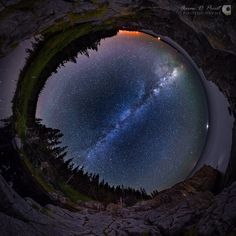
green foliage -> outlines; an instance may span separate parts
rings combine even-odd
[[[65,195],[67,197],[73,202],[75,203],[79,200],[83,201],[87,201],[92,200],[91,198],[87,196],[82,194],[74,189],[73,187],[69,185],[64,182],[58,182],[57,185],[59,190],[61,190]]]
[[[74,29],[69,30],[62,33],[58,36],[58,35],[51,38],[44,45],[27,70],[23,75],[20,81],[20,86],[19,90],[20,96],[14,99],[17,107],[18,111],[15,115],[16,117],[15,126],[18,133],[23,140],[25,136],[25,130],[27,126],[28,110],[30,101],[36,96],[35,91],[39,92],[40,82],[39,78],[41,74],[52,58],[68,44],[72,41],[81,36],[87,33],[91,30],[91,26],[87,25],[82,26],[84,27],[77,27]]]
[[[75,61],[78,51],[83,54],[88,55],[88,49],[92,49],[96,50],[100,40],[104,37],[113,36],[118,31],[114,30],[107,30],[107,25],[93,27],[91,24],[83,24],[56,34],[45,36],[44,40],[40,40],[35,44],[33,44],[33,50],[29,50],[29,55],[26,65],[21,72],[13,102],[13,122],[15,130],[20,137],[23,144],[23,148],[22,152],[24,164],[40,186],[47,192],[52,192],[57,189],[74,202],[81,200],[89,200],[93,199],[105,202],[119,202],[121,198],[126,205],[131,205],[140,200],[148,199],[149,197],[144,189],[137,190],[130,188],[126,188],[123,186],[112,187],[103,181],[99,181],[99,175],[94,175],[87,173],[81,168],[74,169],[71,160],[63,161],[66,154],[66,148],[59,146],[62,135],[59,130],[48,128],[40,123],[40,121],[34,118],[38,96],[48,78],[58,67],[68,60]],[[44,168],[42,163],[46,164],[48,167]]]
[[[52,186],[48,184],[48,183],[44,178],[42,174],[39,169],[34,167],[27,157],[24,157],[22,160],[25,165],[32,174],[32,175],[37,181],[40,186],[43,187],[44,190],[48,192],[52,192],[53,190]]]
[[[34,51],[29,50],[29,55],[26,65],[21,72],[15,95],[13,101],[13,110],[14,114],[15,126],[17,132],[19,136],[23,139],[25,138],[25,131],[33,115],[35,103],[33,102],[37,100],[39,94],[45,83],[47,79],[51,74],[63,61],[58,62],[58,58],[63,57],[63,52],[67,47],[69,45],[80,38],[90,34],[91,33],[105,29],[108,26],[98,26],[95,28],[90,24],[84,24],[79,26],[71,28],[58,34],[45,38],[45,40],[39,42],[33,45]],[[51,70],[50,67],[55,68]],[[84,49],[84,54],[86,51]],[[64,54],[67,55],[67,52]]]
[[[148,199],[149,197],[144,189],[136,190],[131,188],[127,188],[123,186],[111,186],[103,180],[101,182],[98,174],[90,174],[85,172],[83,168],[74,168],[71,159],[64,161],[64,157],[66,154],[66,147],[60,147],[60,142],[59,140],[62,136],[59,130],[45,127],[47,126],[40,124],[40,120],[36,120],[34,126],[27,130],[26,141],[22,152],[25,157],[23,159],[26,166],[38,183],[46,192],[53,192],[57,190],[61,191],[68,199],[75,203],[79,200],[83,201],[96,200],[108,203],[112,202],[116,203],[120,201],[120,199],[127,205],[132,205],[140,200]]]

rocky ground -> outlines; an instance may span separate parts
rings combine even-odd
[[[80,210],[73,212],[53,205],[41,206],[31,199],[23,199],[9,187],[3,178],[0,178],[0,195],[1,199],[0,206],[1,211],[0,216],[0,229],[1,235],[20,235],[24,236],[31,235],[132,235],[219,235],[227,235],[234,230],[236,214],[236,182],[216,196],[212,193],[218,182],[219,172],[208,166],[205,166],[191,178],[159,193],[154,199],[146,201],[140,202],[133,206],[128,208],[123,208],[119,205],[111,204],[105,208],[101,203],[96,202],[92,202],[79,206]]]
[[[109,205],[105,207],[100,203],[94,202],[79,204],[78,211],[73,212],[53,205],[41,206],[32,199],[22,199],[0,176],[0,235],[20,235],[24,236],[31,235],[236,235],[236,228],[236,171],[236,148],[235,141],[236,129],[234,125],[231,160],[224,181],[224,189],[215,196],[215,191],[218,184],[218,172],[210,167],[204,167],[191,178],[168,189],[159,193],[154,199],[140,203],[128,208],[122,208],[118,205]],[[60,0],[56,1],[48,0],[40,1],[0,0],[0,51],[2,56],[12,50],[19,42],[40,33],[63,18],[69,24],[73,24],[68,19],[68,13],[82,13],[95,10],[104,3],[108,2],[106,9],[99,17],[94,16],[90,18],[92,24],[98,24],[115,17],[117,18],[117,24],[121,27],[130,27],[138,29],[149,29],[156,33],[168,36],[181,45],[190,55],[196,63],[203,71],[207,79],[211,80],[221,89],[228,99],[231,106],[232,113],[236,115],[236,72],[235,68],[236,62],[236,14],[228,17],[221,15],[217,17],[184,15],[180,8],[187,3],[182,0],[166,1],[162,0],[156,1],[100,1],[66,1]],[[120,21],[120,16],[130,17],[131,21]],[[133,17],[134,13],[138,13],[138,17]],[[84,23],[83,19],[76,23]],[[188,4],[195,4],[192,0]],[[28,3],[31,3],[33,7],[29,7]]]

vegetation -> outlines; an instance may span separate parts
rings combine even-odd
[[[130,188],[126,188],[123,186],[112,187],[107,183],[100,179],[98,174],[90,174],[82,168],[74,167],[71,159],[65,161],[64,158],[66,155],[66,147],[60,147],[60,139],[62,135],[58,129],[47,128],[45,125],[42,125],[40,120],[36,120],[35,124],[27,131],[27,142],[24,148],[24,153],[27,153],[27,156],[30,157],[30,161],[34,167],[34,170],[40,170],[42,175],[38,175],[38,172],[36,172],[38,178],[44,175],[44,180],[55,188],[60,190],[75,203],[78,200],[89,200],[93,199],[105,202],[118,202],[122,198],[125,203],[129,205],[134,203],[141,199],[147,199],[149,198],[144,189],[137,190]]]
[[[32,117],[34,116],[36,103],[38,96],[44,85],[48,77],[57,69],[60,64],[63,65],[64,62],[70,60],[75,61],[78,52],[88,55],[87,49],[96,49],[100,39],[99,37],[105,36],[105,31],[97,29],[95,31],[90,24],[85,24],[85,25],[68,30],[57,35],[54,35],[44,39],[36,39],[36,43],[33,44],[33,50],[29,50],[29,56],[27,60],[27,64],[21,72],[15,95],[13,101],[13,113],[15,128],[19,136],[24,140],[27,124],[33,120]],[[106,35],[110,36],[111,31],[107,31]],[[90,40],[87,42],[84,40],[86,39]],[[96,32],[96,38],[94,33],[94,32]],[[115,31],[112,31],[114,35]]]
[[[70,199],[71,199],[71,201],[75,203],[79,201],[78,200],[84,201],[88,201],[92,199],[93,198],[91,198],[87,196],[82,194],[74,189],[74,188],[67,184],[63,182],[59,182],[58,184],[57,182],[58,189],[62,191],[66,196],[67,197]]]
[[[65,62],[70,61],[76,62],[78,52],[89,56],[88,49],[97,50],[99,43],[102,38],[113,36],[117,33],[116,29],[110,30],[110,23],[102,26],[92,27],[91,24],[85,24],[72,28],[68,28],[62,32],[52,31],[46,33],[43,38],[38,38],[33,45],[33,50],[28,50],[29,55],[25,66],[20,74],[16,92],[13,101],[13,116],[11,120],[12,129],[20,138],[23,144],[21,149],[22,163],[26,170],[30,172],[32,176],[43,191],[48,193],[58,191],[58,190],[73,202],[80,200],[85,201],[93,199],[108,203],[111,202],[117,202],[121,199],[128,205],[133,204],[139,200],[148,199],[150,196],[146,193],[144,189],[137,190],[120,186],[111,186],[100,179],[98,174],[92,174],[88,173],[82,168],[75,168],[70,160],[64,160],[67,154],[66,147],[61,147],[60,139],[62,135],[59,130],[49,128],[42,124],[40,120],[35,119],[35,114],[38,97],[45,84],[46,81],[51,74],[56,71],[59,66],[63,66]],[[77,15],[70,15],[71,21]]]
[[[39,169],[35,168],[28,159],[29,158],[25,157],[23,158],[23,162],[30,171],[30,172],[33,176],[44,189],[44,190],[48,192],[52,192],[53,190],[52,186],[51,186],[45,181],[43,176]]]
[[[61,147],[60,139],[62,135],[59,130],[45,127],[47,126],[41,124],[41,120],[36,119],[34,125],[27,129],[25,142],[20,152],[21,158],[19,161],[19,156],[12,146],[6,147],[0,156],[0,168],[4,177],[10,176],[10,181],[19,188],[19,185],[23,185],[21,189],[23,189],[23,195],[28,196],[27,190],[32,186],[37,193],[35,186],[39,187],[40,195],[57,194],[59,201],[64,198],[67,205],[74,206],[70,203],[77,203],[78,201],[84,201],[95,200],[103,202],[107,204],[111,202],[118,203],[122,198],[122,202],[127,205],[131,205],[140,200],[147,199],[149,198],[144,189],[136,190],[131,188],[127,188],[123,186],[109,186],[109,184],[100,179],[98,174],[91,174],[87,172],[82,168],[75,167],[70,160],[64,160],[66,153],[66,147]],[[1,128],[0,131],[4,135],[4,139],[0,139],[1,146],[8,135],[6,144],[13,138],[12,119],[4,121],[6,122],[5,127]],[[14,180],[12,173],[16,173]]]

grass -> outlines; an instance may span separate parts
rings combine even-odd
[[[57,52],[61,51],[64,47],[77,38],[89,32],[93,28],[88,25],[84,25],[81,27],[76,27],[75,29],[71,29],[61,33],[61,34],[53,37],[48,40],[43,47],[39,54],[34,60],[31,66],[25,74],[21,81],[21,88],[20,95],[17,108],[18,110],[17,117],[15,122],[15,126],[18,133],[23,140],[25,136],[25,131],[27,126],[28,106],[33,94],[33,92],[36,88],[38,83],[38,78],[49,62]]]
[[[15,118],[14,123],[16,131],[24,144],[25,140],[25,135],[30,116],[30,105],[37,97],[42,85],[46,82],[47,78],[42,78],[42,73],[46,70],[47,66],[53,58],[69,44],[80,37],[95,31],[101,30],[114,25],[115,20],[109,19],[100,26],[94,26],[90,23],[86,23],[71,27],[81,21],[86,21],[90,22],[96,18],[101,17],[107,12],[108,6],[105,4],[98,6],[98,9],[82,14],[68,13],[67,16],[69,23],[64,18],[51,27],[46,30],[45,31],[47,37],[38,54],[33,57],[30,62],[30,66],[22,73],[22,77],[20,77],[16,97],[14,109]],[[55,190],[53,186],[51,186],[43,176],[42,172],[38,169],[34,167],[27,156],[27,154],[22,151],[23,159],[23,163],[38,183],[45,191],[50,192]],[[87,201],[92,199],[78,192],[71,186],[62,182],[56,183],[61,191],[73,202],[77,202],[78,200]]]
[[[77,27],[64,31],[59,34],[52,36],[46,40],[38,54],[30,61],[30,65],[19,80],[20,81],[18,95],[19,95],[16,100],[15,113],[15,121],[14,119],[16,131],[24,144],[25,140],[25,135],[28,123],[28,119],[30,119],[29,110],[30,104],[32,103],[32,99],[37,99],[37,94],[42,83],[42,78],[40,82],[40,76],[47,66],[56,54],[64,49],[68,44],[76,39],[89,33],[95,29],[89,24],[84,24]],[[43,189],[47,192],[51,192],[55,190],[47,181],[39,169],[34,167],[27,156],[22,149],[23,162],[24,166],[32,173],[33,177]],[[75,202],[79,200],[86,201],[91,199],[75,190],[69,185],[64,184],[60,183],[59,186],[61,190],[71,201]],[[99,30],[103,28],[98,26],[95,30]],[[43,84],[47,79],[47,78],[43,78],[44,79]]]
[[[69,185],[64,183],[65,182],[59,182],[57,183],[59,188],[66,196],[67,197],[73,202],[75,203],[79,200],[84,201],[86,201],[93,200],[87,196],[82,194],[74,189],[74,188]]]
[[[46,41],[39,53],[33,60],[28,70],[24,73],[24,77],[20,79],[21,81],[20,88],[21,86],[20,92],[19,90],[20,95],[17,100],[17,110],[15,122],[15,127],[20,138],[24,140],[25,136],[25,132],[27,125],[28,109],[30,103],[34,97],[35,91],[37,91],[39,86],[40,81],[39,78],[41,74],[48,64],[58,52],[62,51],[69,43],[82,36],[85,35],[94,30],[95,27],[90,24],[82,24],[84,25],[77,26],[50,37],[50,39]],[[105,28],[105,26],[96,26],[96,30],[100,29]]]
[[[23,159],[23,163],[32,174],[35,179],[43,189],[47,192],[52,192],[54,190],[52,186],[48,184],[46,180],[44,179],[42,174],[38,168],[34,168],[30,161],[29,161],[27,157],[24,156]]]
[[[58,52],[62,51],[67,45],[76,39],[87,34],[92,31],[100,30],[112,25],[113,21],[108,21],[108,23],[105,23],[101,26],[94,26],[89,23],[80,25],[63,31],[58,34],[53,35],[47,40],[38,54],[33,60],[28,70],[24,73],[24,77],[20,79],[21,81],[20,88],[21,86],[20,92],[19,90],[20,95],[17,100],[17,110],[15,122],[15,127],[20,138],[24,140],[25,136],[25,132],[27,125],[28,110],[30,101],[35,98],[33,96],[35,92],[34,91],[38,89],[40,81],[39,78],[41,74],[48,64]],[[72,17],[76,17],[75,15],[71,16]]]
[[[93,30],[94,27],[88,23],[79,26],[71,27],[81,22],[90,22],[94,20],[103,16],[107,12],[108,8],[108,4],[98,4],[97,9],[80,14],[72,13],[67,13],[67,15],[48,28],[42,33],[47,35],[49,39],[44,45],[37,56],[32,62],[30,68],[26,72],[21,80],[21,91],[19,91],[20,95],[17,102],[17,110],[16,116],[15,127],[20,138],[24,140],[25,136],[25,132],[27,125],[27,117],[28,113],[29,103],[34,94],[33,94],[38,82],[40,76],[43,71],[52,58],[60,51],[71,42],[77,38],[86,34]],[[10,10],[17,9],[26,10],[31,7],[35,2],[31,0],[29,1],[23,0],[18,4],[14,5],[8,9]]]
[[[58,190],[59,190],[68,198],[74,203],[77,203],[78,200],[83,201],[88,201],[92,200],[91,198],[83,194],[82,194],[76,190],[71,186],[62,181],[57,181],[55,184]],[[40,186],[47,192],[54,192],[55,190],[55,188],[53,186],[49,185],[47,181],[44,178],[41,172],[38,168],[33,167],[33,166],[26,156],[24,156],[23,159],[23,163],[27,168]]]

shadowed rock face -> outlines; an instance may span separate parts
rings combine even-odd
[[[212,235],[207,232],[212,232],[216,233],[223,232],[227,232],[232,228],[233,222],[236,212],[229,210],[236,208],[236,203],[234,199],[236,191],[236,184],[234,184],[223,192],[215,197],[211,191],[217,186],[219,174],[218,171],[208,166],[205,166],[194,175],[194,176],[187,180],[175,185],[171,188],[160,192],[154,199],[147,201],[140,202],[133,206],[128,208],[123,208],[119,206],[97,207],[99,204],[84,204],[80,206],[80,211],[76,212],[71,212],[67,210],[53,205],[49,205],[42,207],[31,199],[23,199],[8,186],[4,179],[0,176],[0,195],[1,199],[0,206],[1,211],[0,216],[0,225],[1,235],[42,235],[105,235],[141,235],[145,234],[160,235],[173,235],[180,234],[189,230],[193,227],[204,235]],[[212,223],[210,227],[208,224],[209,218]],[[224,214],[219,213],[225,208]],[[224,222],[219,226],[218,221]]]
[[[213,202],[209,208],[205,211],[197,225],[197,231],[198,231],[200,235],[226,235],[230,231],[235,231],[236,203],[235,205],[236,199],[236,183],[234,182],[231,186],[227,188],[220,194],[216,196]]]
[[[191,178],[161,192],[152,200],[140,202],[129,208],[123,208],[113,205],[106,208],[96,203],[78,206],[79,212],[71,212],[57,206],[49,205],[42,207],[31,199],[23,199],[7,185],[4,179],[0,176],[0,229],[1,235],[97,235],[184,235],[225,235],[236,231],[236,198],[235,165],[236,145],[234,145],[236,130],[234,126],[233,142],[231,160],[225,179],[225,185],[231,185],[216,196],[212,193],[218,185],[218,172],[210,167],[204,167]],[[107,12],[99,19],[95,17],[90,22],[96,24],[113,17],[117,17],[117,25],[123,27],[130,27],[140,29],[149,29],[154,32],[168,36],[181,45],[192,57],[198,66],[202,68],[207,79],[213,81],[223,92],[229,100],[233,114],[236,115],[236,72],[235,68],[236,62],[236,52],[235,13],[230,19],[222,16],[211,18],[204,16],[183,16],[179,9],[186,1],[176,0],[171,3],[164,1],[138,1],[132,2],[128,1],[110,1]],[[14,45],[41,32],[63,17],[70,23],[67,17],[68,12],[79,13],[96,9],[98,5],[87,2],[77,4],[72,1],[49,1],[45,5],[44,1],[33,3],[33,9],[16,5],[21,1],[11,1],[0,6],[0,51],[2,56],[8,53]],[[118,17],[123,14],[130,14],[133,12],[139,12],[139,17],[123,24]],[[143,10],[149,10],[146,14]]]

